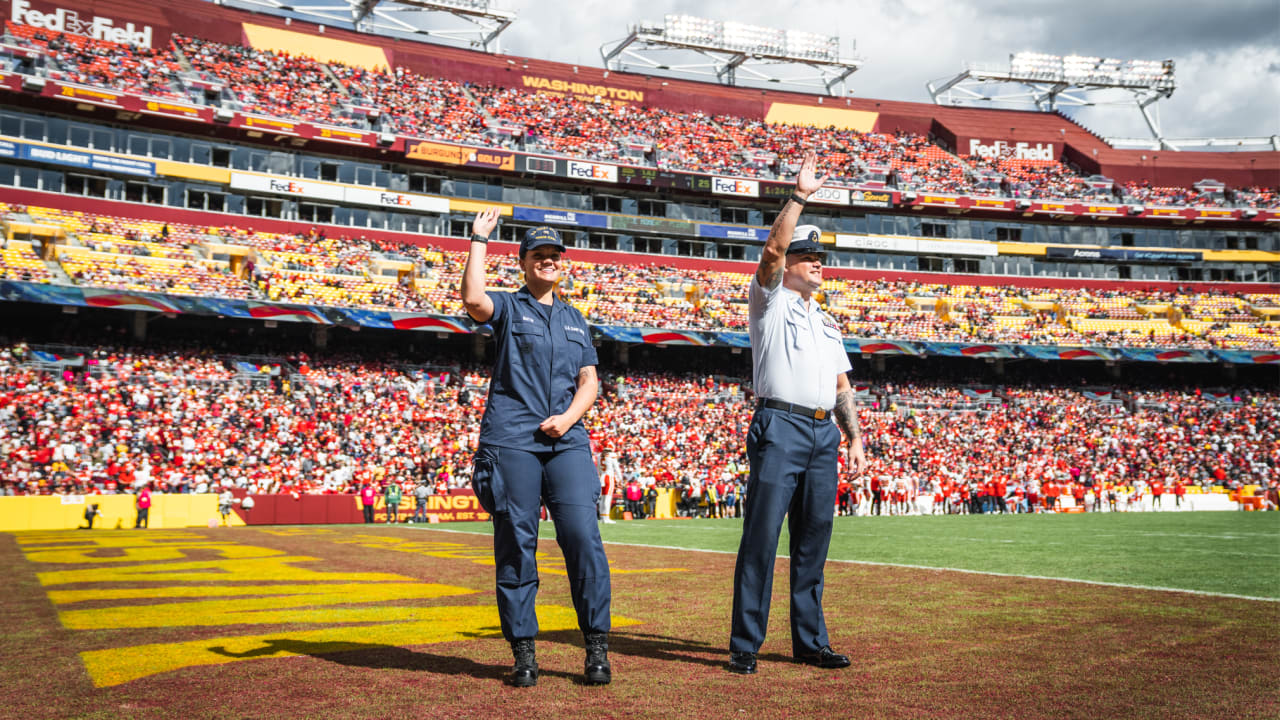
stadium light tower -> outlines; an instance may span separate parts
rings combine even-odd
[[[267,12],[340,27],[350,26],[359,31],[420,39],[424,37],[440,39],[493,52],[500,52],[499,35],[516,20],[516,13],[497,9],[491,0],[309,0],[296,4],[288,0],[213,0],[219,4]]]
[[[606,67],[620,71],[628,69],[624,59],[632,61],[637,67],[714,77],[723,84],[736,85],[741,75],[752,81],[818,88],[833,96],[838,86],[843,93],[845,80],[861,66],[861,59],[841,56],[838,37],[792,30],[784,30],[751,25],[734,21],[719,21],[686,15],[666,15],[662,25],[644,22],[630,27],[627,37],[611,46],[608,42],[600,49]],[[804,67],[817,74],[785,77],[770,70],[777,66]],[[685,63],[672,63],[667,58],[668,54],[680,59],[698,60]]]
[[[1137,105],[1154,139],[1160,146],[1175,149],[1164,138],[1154,104],[1161,99],[1170,97],[1176,88],[1173,60],[1126,60],[1076,55],[1060,56],[1031,52],[1012,53],[1008,68],[967,64],[963,72],[947,80],[927,82],[927,88],[936,105],[955,105],[980,102],[1032,104],[1041,111],[1052,112],[1060,106]],[[1108,100],[1102,94],[1115,90],[1126,91],[1129,96],[1123,100]],[[1004,91],[1007,85],[1022,86],[1019,91]]]

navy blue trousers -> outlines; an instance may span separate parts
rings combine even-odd
[[[744,526],[735,569],[730,651],[757,653],[765,638],[769,616],[775,560],[783,518],[787,516],[790,539],[790,627],[794,654],[809,654],[830,643],[822,607],[823,573],[832,531],[837,480],[840,431],[830,419],[817,420],[780,410],[761,408],[756,410],[746,438],[750,472],[744,510]]]
[[[536,560],[540,506],[545,503],[555,524],[557,541],[563,554],[579,626],[583,633],[607,633],[610,629],[611,587],[609,569],[598,526],[597,500],[600,494],[600,481],[587,446],[556,452],[536,453],[484,445],[477,451],[472,484],[483,507],[492,515],[498,607],[503,635],[508,640],[536,637],[539,628],[535,610],[535,600],[539,584]]]

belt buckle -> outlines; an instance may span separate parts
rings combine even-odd
[[[825,409],[819,408],[814,410],[814,418],[818,420],[822,420],[826,419],[828,413]]]

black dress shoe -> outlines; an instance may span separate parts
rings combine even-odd
[[[824,646],[813,653],[796,655],[796,660],[806,664],[825,669],[836,669],[851,666],[851,661],[847,656],[836,653],[828,646]]]
[[[756,653],[748,652],[731,652],[728,666],[728,670],[731,672],[744,675],[755,674],[757,670],[757,657]]]

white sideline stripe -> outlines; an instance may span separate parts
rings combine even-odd
[[[1235,594],[1156,586],[1151,586],[1048,576],[1014,574],[956,568],[868,561],[828,559],[828,562],[887,567],[895,567],[990,576],[1053,581],[1108,587],[1189,594],[1199,596],[1229,598],[1261,602],[1280,603],[1280,598],[1255,597]],[[736,551],[726,551],[609,541],[604,541],[605,545],[612,545],[693,552],[736,555]],[[476,535],[486,534],[466,531],[441,529],[437,532]],[[790,559],[788,555],[779,554],[775,557]],[[437,530],[434,528],[422,527],[423,530]]]
[[[1056,581],[1110,587],[1166,592],[1172,592],[1213,597],[1219,597],[1264,602],[1280,603],[1280,598],[1270,598],[1178,588],[1129,584],[1058,577],[1016,574],[955,568],[882,562],[833,559],[828,559],[828,562],[873,566],[892,567],[1014,578]],[[736,555],[735,551],[726,551],[684,548],[668,546],[613,542],[605,542],[605,544],[647,548]],[[778,553],[777,557],[790,559],[788,555]]]

